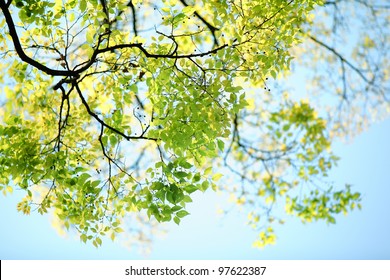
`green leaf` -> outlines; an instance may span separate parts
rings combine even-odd
[[[177,212],[176,215],[177,217],[182,218],[190,214],[185,210],[181,210]]]
[[[114,227],[114,231],[117,233],[125,232],[124,231],[122,228],[118,227],[116,227],[115,229]]]
[[[102,240],[98,237],[95,239],[98,246],[101,246],[102,244]]]
[[[223,175],[224,174],[217,173],[213,175],[212,178],[213,181],[217,181],[221,179]]]
[[[201,179],[201,175],[198,173],[196,173],[193,178],[193,182],[195,183],[200,181]]]
[[[98,186],[99,186],[100,182],[99,180],[94,180],[96,181],[91,182],[91,187],[94,188]]]
[[[205,169],[204,174],[206,176],[210,174],[211,174],[213,168],[211,167],[209,167]]]
[[[11,186],[7,186],[6,189],[7,192],[11,194],[13,193],[13,188]]]
[[[193,201],[190,196],[186,195],[187,196],[184,196],[182,201],[186,203],[190,203],[193,202]]]
[[[189,169],[193,167],[193,165],[185,161],[183,161],[179,163],[180,166],[186,169]]]
[[[187,6],[183,8],[182,12],[187,16],[188,16],[192,15],[195,11],[196,9],[192,6]]]
[[[22,1],[16,1],[16,7],[21,8],[25,5],[24,4]]]
[[[192,184],[185,186],[184,188],[186,192],[190,194],[198,190],[198,187]]]
[[[80,236],[80,240],[85,243],[87,242],[87,235],[83,234]]]
[[[276,79],[277,75],[276,71],[275,70],[271,70],[271,72],[270,73],[273,78]]]
[[[94,42],[94,34],[91,30],[87,30],[86,37],[86,42],[90,45],[92,45]]]
[[[176,172],[174,172],[174,175],[175,177],[180,179],[184,178],[188,176],[188,173],[180,171]]]
[[[116,236],[115,232],[112,232],[110,236],[110,238],[113,242],[115,240]]]
[[[116,145],[118,142],[117,137],[114,135],[110,135],[109,140],[110,138],[110,143],[112,146],[116,146]]]
[[[210,185],[208,181],[203,181],[201,185],[201,191],[205,192],[209,187]]]
[[[87,173],[85,173],[81,174],[78,178],[78,181],[77,181],[79,185],[83,185],[86,181],[88,179],[92,176],[91,175]]]
[[[336,221],[334,217],[330,216],[328,218],[328,222],[334,224],[336,223]]]
[[[175,206],[170,209],[172,210],[170,211],[175,212],[183,208],[184,207],[179,206]]]
[[[217,142],[219,150],[222,152],[224,151],[224,145],[225,145],[223,141],[219,139],[217,139]]]
[[[175,216],[173,219],[176,224],[179,225],[180,223],[180,218],[179,218]]]
[[[87,5],[87,4],[86,0],[80,0],[79,5],[80,3],[80,10],[81,12],[85,12]]]

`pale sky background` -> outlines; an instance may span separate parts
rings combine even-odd
[[[352,212],[347,216],[339,215],[336,225],[327,225],[323,222],[304,224],[295,219],[287,221],[285,225],[275,227],[278,237],[277,244],[261,250],[252,248],[251,244],[257,234],[245,225],[247,214],[232,211],[228,216],[221,217],[217,212],[216,203],[223,205],[227,199],[210,192],[197,195],[189,209],[192,215],[185,217],[179,227],[172,223],[169,227],[169,231],[164,238],[157,237],[154,243],[152,253],[145,259],[299,259],[390,259],[390,182],[390,119],[383,122],[375,124],[367,131],[356,137],[352,143],[344,144],[339,142],[334,145],[334,150],[341,158],[339,164],[330,175],[336,184],[352,183],[354,191],[360,191],[363,196],[363,209]],[[0,240],[0,259],[141,259],[146,258],[135,250],[130,250],[120,244],[106,240],[98,250],[91,245],[86,245],[74,237],[60,237],[50,225],[49,217],[34,213],[30,216],[25,216],[16,211],[16,194],[12,196],[0,196],[0,219],[1,223]]]

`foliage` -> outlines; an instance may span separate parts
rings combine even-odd
[[[186,205],[192,201],[191,193],[211,189],[231,192],[235,202],[249,210],[249,223],[260,232],[254,245],[260,247],[275,241],[274,231],[268,224],[275,220],[284,222],[270,211],[277,202],[284,203],[287,214],[294,215],[306,222],[320,219],[334,224],[336,214],[360,206],[360,194],[352,192],[350,185],[340,190],[323,180],[338,160],[330,151],[331,140],[328,123],[309,102],[295,100],[287,95],[271,91],[271,80],[290,70],[292,58],[291,49],[296,52],[298,43],[309,36],[305,30],[312,28],[311,11],[323,2],[318,0],[198,1],[171,0],[167,1],[92,0],[70,1],[0,0],[1,15],[0,20],[1,81],[5,95],[0,117],[0,187],[5,195],[15,188],[25,191],[26,195],[16,208],[28,215],[33,209],[42,214],[53,211],[62,227],[77,229],[81,240],[100,247],[104,234],[114,239],[122,230],[124,221],[130,215],[141,217],[146,214],[151,221],[166,222],[173,220],[177,225],[187,214]],[[341,59],[343,68],[348,63]]]

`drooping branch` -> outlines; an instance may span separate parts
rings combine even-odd
[[[57,139],[55,147],[59,152],[61,145],[61,138],[63,129],[66,127],[70,113],[70,108],[69,95],[70,93],[73,89],[73,87],[66,93],[64,88],[62,84],[60,84],[59,88],[61,91],[62,96],[61,97],[61,102],[59,111],[58,126],[58,130]],[[66,101],[67,107],[66,114],[64,120],[63,119],[63,112],[65,103]]]
[[[78,84],[77,81],[73,81],[73,85],[75,88],[81,100],[89,115],[91,116],[103,126],[109,129],[115,133],[121,136],[127,140],[141,140],[139,139],[157,141],[159,140],[156,138],[148,137],[144,136],[144,132],[139,136],[133,136],[127,135],[123,132],[119,130],[108,124],[101,119],[99,117],[96,113],[91,110],[88,103],[84,97]]]
[[[104,13],[106,16],[107,23],[111,22],[110,21],[109,14],[107,7],[106,0],[100,0],[101,5]]]
[[[326,49],[332,53],[336,56],[344,63],[347,65],[359,75],[366,83],[371,84],[373,83],[373,81],[368,79],[363,73],[362,71],[355,66],[341,54],[335,49],[311,35],[308,35],[308,39],[309,38],[313,41]]]
[[[135,36],[138,36],[137,26],[137,22],[136,11],[133,3],[132,0],[130,0],[128,4],[128,5],[130,8],[132,12],[133,20],[132,19],[133,27],[133,31]]]
[[[340,59],[341,66],[342,70],[342,74],[343,90],[343,96],[344,100],[347,100],[348,102],[347,93],[347,85],[346,74],[345,63],[344,61]]]

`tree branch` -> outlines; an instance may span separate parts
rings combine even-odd
[[[224,48],[229,45],[225,44],[207,52],[197,54],[177,55],[173,53],[169,54],[154,54],[150,53],[143,47],[141,43],[126,44],[122,44],[102,49],[98,49],[105,33],[100,35],[94,52],[89,60],[85,62],[83,66],[78,69],[76,69],[79,65],[72,70],[62,70],[52,69],[29,57],[24,51],[19,39],[14,22],[5,2],[5,0],[0,0],[0,7],[4,14],[9,31],[11,37],[16,51],[21,60],[38,69],[52,76],[77,77],[81,73],[88,69],[95,62],[98,55],[100,54],[118,49],[131,48],[139,48],[146,57],[157,58],[171,58],[175,59],[180,58],[200,57],[217,52],[219,50]],[[198,14],[196,15],[205,23],[215,36],[215,31],[218,30],[206,21]],[[181,1],[183,5],[187,5],[185,1]]]
[[[11,2],[5,4],[5,0],[0,0],[0,7],[4,15],[9,31],[11,37],[16,51],[21,60],[46,73],[53,76],[74,76],[78,74],[73,71],[67,70],[58,70],[49,68],[46,66],[28,56],[24,51],[22,47],[16,30],[15,25],[9,10],[8,11],[8,7]]]
[[[78,94],[81,100],[89,115],[91,116],[103,126],[109,129],[129,141],[130,140],[138,140],[140,139],[158,141],[158,139],[156,138],[147,137],[143,136],[145,134],[143,133],[142,132],[141,136],[131,136],[127,135],[121,131],[111,126],[106,123],[101,119],[100,119],[98,115],[92,111],[87,102],[82,94],[82,93],[77,82],[78,81],[73,81],[73,86],[75,87]]]
[[[219,30],[219,28],[217,28],[204,19],[200,14],[195,11],[194,14],[197,17],[205,24],[212,34],[214,39],[214,43],[217,47],[219,45],[215,32]],[[180,1],[185,7],[189,6],[186,2],[185,0],[180,0]]]
[[[136,12],[133,2],[132,4],[132,0],[130,0],[127,6],[129,6],[131,9],[133,17],[133,31],[135,36],[138,36],[137,27],[137,21]]]
[[[336,50],[325,43],[310,35],[308,35],[308,39],[309,37],[311,40],[325,48],[331,52],[335,55],[343,62],[356,72],[363,80],[369,84],[372,84],[373,81],[368,80],[368,78],[364,75],[362,71],[355,66],[350,62]]]
[[[138,48],[146,57],[155,58],[170,58],[172,59],[185,58],[202,57],[211,54],[216,53],[217,51],[222,49],[228,46],[228,44],[225,44],[209,51],[201,53],[176,55],[174,50],[174,52],[170,54],[156,54],[150,53],[143,47],[142,43],[134,43],[130,44],[121,44],[113,46],[98,50],[93,54],[90,61],[92,61],[96,58],[98,54],[107,52],[119,49],[132,48]],[[86,67],[91,63],[86,64],[82,69],[87,68],[90,66]],[[80,69],[75,72],[79,73],[81,69]]]

